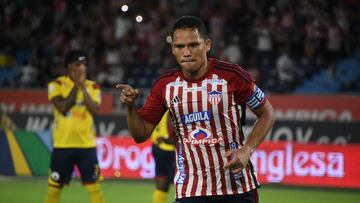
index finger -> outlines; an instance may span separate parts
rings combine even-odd
[[[116,86],[115,87],[119,89],[131,88],[131,86],[127,84],[116,84]]]

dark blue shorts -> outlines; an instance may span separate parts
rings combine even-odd
[[[205,196],[191,197],[187,197],[179,199],[176,199],[174,203],[258,203],[258,194],[257,189],[255,189],[248,192],[241,194],[232,195],[212,196]]]
[[[170,178],[168,179],[172,180],[174,176],[175,166],[175,152],[173,151],[166,151],[161,149],[156,145],[153,144],[152,147],[152,152],[155,162],[155,176],[158,177],[164,176]]]
[[[54,148],[51,156],[50,169],[49,184],[53,184],[55,186],[61,186],[70,182],[72,177],[75,164],[78,168],[81,176],[81,180],[83,184],[96,182],[100,176],[100,171],[97,158],[96,152],[96,148]]]

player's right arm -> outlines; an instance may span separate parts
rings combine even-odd
[[[68,97],[65,98],[61,96],[56,96],[51,99],[51,102],[58,110],[60,112],[64,115],[68,112],[75,103],[76,99],[76,95],[78,90],[78,87],[76,86],[74,86],[70,93]]]
[[[139,93],[140,92],[136,89],[135,89],[129,85],[125,84],[118,84],[117,83],[116,88],[121,89],[120,101],[125,104],[128,128],[129,128],[131,135],[135,141],[135,142],[140,143],[146,141],[151,135],[153,131],[156,126],[147,122],[143,119],[142,119],[138,113],[135,105],[135,101]]]
[[[76,99],[76,95],[78,90],[78,86],[74,86],[67,97],[63,97],[61,94],[60,90],[60,86],[62,85],[61,81],[57,80],[53,80],[55,81],[50,82],[48,86],[48,92],[49,100],[61,114],[66,115],[66,114],[71,108],[75,103]]]

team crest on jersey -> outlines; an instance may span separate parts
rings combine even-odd
[[[212,90],[214,91],[209,92],[208,95],[208,100],[211,104],[216,105],[220,103],[222,97],[222,93],[218,91]]]

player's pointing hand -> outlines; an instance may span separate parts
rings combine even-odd
[[[118,84],[117,83],[116,88],[121,89],[120,101],[124,103],[126,105],[134,105],[136,99],[139,94],[139,90],[137,89],[135,89],[131,86],[127,84]]]

